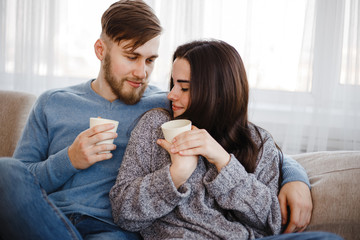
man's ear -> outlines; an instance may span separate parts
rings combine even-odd
[[[99,39],[95,42],[94,47],[95,53],[98,59],[101,61],[104,59],[106,50],[106,46],[103,40],[101,39]]]

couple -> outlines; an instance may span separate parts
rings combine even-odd
[[[172,103],[172,111],[156,110],[148,111],[154,108],[170,109],[166,93],[148,85],[148,79],[158,55],[159,39],[162,30],[159,21],[150,8],[142,1],[121,0],[110,6],[103,15],[101,37],[94,45],[96,56],[102,62],[98,77],[83,84],[67,88],[47,91],[39,97],[33,108],[13,157],[0,159],[0,235],[1,239],[140,239],[139,231],[147,239],[196,238],[218,239],[232,237],[249,239],[280,233],[281,218],[286,221],[288,204],[291,210],[289,226],[286,231],[304,230],[311,215],[309,208],[298,207],[297,196],[307,196],[300,199],[305,206],[312,205],[304,171],[294,160],[285,157],[281,167],[281,155],[270,135],[264,130],[247,122],[247,97],[248,89],[245,72],[240,57],[232,47],[222,41],[206,41],[194,42],[180,46],[175,53],[169,99]],[[193,121],[193,130],[178,136],[173,144],[157,139],[162,138],[158,126],[173,117],[188,118]],[[272,236],[268,239],[339,239],[335,235],[324,233],[292,233],[287,235]],[[98,116],[120,121],[117,133],[107,133],[114,126],[107,124],[88,129],[89,118]],[[115,139],[114,144],[95,145],[103,139]],[[284,177],[279,195],[280,203],[277,198],[280,171]],[[129,138],[134,122],[143,115]],[[109,149],[112,153],[99,153]],[[124,157],[119,176],[118,170]],[[296,173],[295,180],[291,173]]]

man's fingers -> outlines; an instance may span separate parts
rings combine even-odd
[[[279,201],[281,213],[282,219],[282,225],[285,225],[287,223],[288,217],[288,212],[286,198],[279,196]]]
[[[302,228],[297,231],[298,232],[303,232],[306,228],[306,226]]]
[[[91,149],[91,152],[89,152],[88,163],[91,165],[96,164],[94,163],[102,161],[106,160],[111,159],[113,155],[112,155],[111,151],[116,149],[116,145],[114,144],[101,144],[97,145]]]
[[[83,132],[85,136],[90,137],[98,133],[107,131],[112,129],[116,126],[115,125],[111,123],[109,123],[105,124],[97,125],[93,127],[88,129]]]
[[[312,203],[311,205],[307,207],[305,212],[306,216],[304,217],[304,221],[303,226],[304,226],[303,230],[310,224],[312,212]]]
[[[112,154],[111,152],[99,152],[99,153],[93,156],[92,160],[92,164],[94,164],[94,163],[106,160],[111,159],[113,155]]]
[[[296,225],[295,225],[290,222],[284,232],[285,233],[292,233],[296,231]]]
[[[311,208],[302,207],[296,206],[298,207],[293,206],[290,211],[290,224],[296,227],[294,231],[299,232],[301,232],[305,230],[307,226],[310,222],[311,216]]]
[[[299,217],[298,221],[296,225],[297,225],[297,232],[301,232],[304,231],[310,222],[311,214],[311,212],[302,210]]]
[[[89,138],[89,143],[91,144],[95,144],[102,141],[111,139],[115,139],[117,137],[117,133],[111,132],[101,132],[94,135]]]
[[[286,233],[301,232],[302,232],[307,228],[305,227],[300,228],[295,226],[297,225],[293,224],[289,223],[289,224],[283,233],[285,234]]]
[[[99,144],[95,146],[92,150],[92,154],[99,154],[114,150],[116,149],[116,145],[114,144]]]
[[[301,212],[299,208],[292,208],[294,209],[290,209],[290,220],[288,226],[285,231],[284,233],[289,233],[297,231],[303,227],[300,222],[301,218]]]
[[[114,124],[104,124],[102,125],[98,125],[88,129],[79,134],[77,138],[77,140],[81,146],[85,146],[86,147],[97,143],[98,142],[109,139],[114,139],[118,136],[116,132],[106,132],[109,130],[113,128],[114,128]]]

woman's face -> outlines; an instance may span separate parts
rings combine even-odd
[[[167,97],[172,103],[172,107],[174,118],[184,113],[188,107],[190,102],[190,65],[186,59],[180,58],[176,58],[173,63],[172,74],[173,87]]]

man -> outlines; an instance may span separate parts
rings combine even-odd
[[[48,91],[41,95],[34,106],[12,159],[6,158],[0,160],[0,190],[1,194],[0,209],[0,236],[5,239],[138,239],[140,235],[122,230],[113,223],[108,195],[110,189],[114,183],[130,133],[138,118],[147,110],[157,107],[169,108],[166,93],[148,85],[148,79],[153,69],[158,53],[161,29],[159,21],[150,8],[144,2],[123,0],[115,3],[106,10],[102,18],[102,32],[94,47],[97,58],[101,61],[101,68],[96,79],[76,86]],[[295,206],[295,226],[287,231],[300,230],[309,223],[311,211],[311,200],[308,187],[304,183],[293,181],[285,185],[279,198],[283,209],[283,215],[287,217],[287,205]],[[89,117],[98,117],[119,120],[118,133],[105,132],[115,126],[109,124],[88,128]],[[308,207],[298,209],[297,201],[291,201],[298,198],[298,185],[306,188],[299,195],[305,194],[306,203]],[[105,139],[115,139],[114,144],[95,145]],[[296,180],[307,181],[306,177],[299,176]],[[291,173],[295,168],[288,164]],[[101,153],[109,149],[111,153]]]

